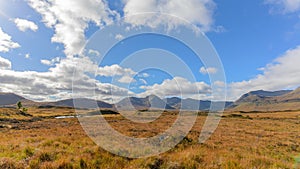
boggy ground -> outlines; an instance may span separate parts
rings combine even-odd
[[[300,168],[300,112],[249,113],[225,113],[217,129],[205,143],[199,145],[198,140],[202,125],[207,117],[203,114],[198,116],[196,123],[193,128],[180,144],[173,149],[160,155],[152,157],[137,159],[133,159],[121,157],[112,154],[100,148],[87,136],[76,118],[70,119],[54,119],[53,117],[59,115],[67,115],[74,114],[73,110],[69,109],[37,109],[33,108],[28,111],[34,117],[23,117],[17,114],[11,109],[0,109],[0,168],[63,168],[67,169],[72,168],[160,168],[178,169],[185,168],[222,168],[226,169],[237,168],[255,169],[276,168]],[[171,112],[165,112],[159,119],[149,125],[132,123],[119,115],[112,115],[106,116],[106,120],[117,130],[128,136],[139,137],[150,137],[162,132],[170,126],[175,120],[178,114]]]

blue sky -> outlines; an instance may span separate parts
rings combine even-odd
[[[15,92],[31,99],[38,100],[64,99],[72,96],[72,69],[82,66],[82,72],[78,73],[81,79],[77,81],[79,89],[85,89],[92,85],[98,91],[96,99],[109,100],[111,92],[118,93],[117,96],[132,95],[144,96],[150,94],[156,94],[162,96],[171,96],[181,94],[185,97],[198,98],[200,93],[200,99],[222,99],[222,97],[212,98],[211,94],[209,74],[213,75],[222,70],[212,67],[207,67],[196,59],[191,51],[182,48],[174,41],[169,38],[164,41],[162,37],[155,41],[155,37],[143,36],[139,40],[123,39],[122,35],[114,37],[119,41],[133,44],[122,48],[116,49],[107,55],[105,61],[99,65],[95,65],[90,58],[76,58],[80,53],[80,49],[94,33],[105,28],[108,24],[128,15],[145,12],[154,12],[171,14],[183,18],[198,27],[209,39],[219,55],[223,65],[226,76],[226,81],[213,82],[221,88],[227,83],[227,99],[234,100],[247,91],[263,89],[268,90],[293,89],[300,86],[299,66],[300,62],[300,0],[272,0],[232,1],[211,0],[205,1],[191,0],[184,3],[178,0],[169,1],[161,0],[147,0],[142,2],[137,0],[120,0],[104,2],[79,0],[75,2],[68,0],[54,0],[50,2],[43,0],[0,0],[0,36],[7,38],[0,38],[0,92]],[[166,61],[173,54],[184,60],[194,75],[195,79],[187,77],[176,63],[172,64],[177,72],[171,75],[152,69],[141,71],[127,64],[121,65],[120,61],[136,50],[150,47],[164,49],[160,50],[155,49],[136,53],[134,57],[149,59],[148,63],[161,59]],[[152,20],[146,16],[140,20],[129,20],[127,24],[148,26],[152,23],[160,23],[167,22],[174,25],[181,24],[159,18]],[[96,50],[85,51],[96,57],[105,57]],[[96,71],[100,71],[95,83],[91,74]],[[178,93],[176,87],[171,91],[176,84],[180,86],[182,93]],[[194,94],[190,89],[196,87],[199,94]],[[100,36],[99,42],[105,44],[105,39]],[[209,73],[199,71],[201,67]],[[116,77],[115,83],[110,81]],[[142,45],[141,41],[148,42]],[[169,64],[173,63],[172,58]]]

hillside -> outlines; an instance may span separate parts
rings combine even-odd
[[[181,99],[177,97],[174,97],[170,98],[164,99],[167,103],[169,105],[177,109],[188,110],[209,110],[211,106],[212,102],[207,100],[203,101],[204,100],[198,100],[187,98],[189,99]],[[221,110],[223,107],[224,104],[225,108],[231,105],[234,102],[213,102],[216,110]]]
[[[216,102],[191,99],[183,99],[176,97],[162,99],[154,95],[151,95],[144,98],[131,97],[125,98],[114,105],[98,100],[87,99],[83,98],[71,99],[62,100],[54,102],[35,102],[24,98],[24,97],[11,93],[0,93],[0,107],[14,107],[19,100],[26,107],[38,107],[42,108],[59,107],[67,107],[87,109],[92,109],[101,108],[106,109],[131,110],[146,110],[150,109],[155,110],[162,109],[175,110],[173,109],[190,110],[201,110],[205,111],[210,109],[213,102],[214,106],[213,110],[220,110],[224,107],[230,111],[277,111],[296,110],[300,110],[300,88],[294,90],[266,91],[260,90],[256,91],[252,91],[241,96],[237,101],[233,102]]]
[[[77,99],[68,99],[55,102],[51,103],[55,106],[68,107],[80,108],[89,109],[103,108],[107,108],[109,109],[114,107],[114,106],[108,103],[101,101],[93,100],[91,99],[79,98]]]
[[[245,94],[239,99],[231,106],[230,110],[239,111],[277,111],[296,110],[300,110],[300,88],[297,89],[293,91],[289,90],[273,91],[261,91],[263,90],[248,92],[250,93]]]
[[[283,102],[300,102],[300,88],[297,88],[297,89],[284,95],[283,95],[277,99],[280,101]]]
[[[18,101],[25,100],[23,101],[27,100],[25,98],[12,93],[0,93],[0,106],[4,106],[15,105]]]
[[[131,97],[125,98],[119,102],[115,105],[118,110],[140,110],[157,109],[175,109],[175,108],[167,104],[165,101],[154,95],[151,95],[144,98]]]
[[[21,101],[24,107],[39,107],[43,108],[56,107],[70,107],[74,108],[76,105],[76,108],[91,109],[99,108],[110,109],[114,108],[114,105],[101,101],[100,101],[89,99],[80,98],[76,99],[70,99],[62,100],[54,102],[36,102],[26,99],[25,98],[15,94],[11,93],[0,93],[0,106],[3,107],[13,107],[15,106],[17,102]]]

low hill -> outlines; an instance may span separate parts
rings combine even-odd
[[[223,108],[225,108],[232,104],[234,102],[214,102],[206,100],[198,100],[187,98],[189,99],[181,99],[177,97],[171,97],[173,98],[168,98],[164,100],[171,106],[177,109],[188,110],[208,110],[211,108],[212,102],[215,110],[220,110]]]
[[[289,93],[293,91],[291,90],[287,90],[273,91],[267,91],[260,90],[256,91],[252,91],[248,93],[245,94],[235,102],[235,104],[247,102],[257,102],[265,100],[266,98],[270,98],[284,95]]]
[[[24,98],[24,97],[11,93],[0,93],[0,106],[3,107],[13,107],[15,106],[17,102],[21,101],[24,107],[39,107],[43,108],[56,107],[69,107],[74,108],[74,107],[78,108],[89,109],[101,108],[108,109],[113,109],[114,105],[101,101],[89,99],[82,98],[61,100],[56,102],[35,102]]]
[[[279,101],[284,102],[300,102],[300,88],[297,88],[297,89],[286,94],[281,96],[282,97],[277,98]]]
[[[75,99],[68,99],[55,102],[53,102],[53,105],[56,106],[67,107],[80,108],[91,109],[102,108],[106,108],[110,109],[114,107],[113,105],[105,102],[91,99],[79,98]]]
[[[16,103],[23,100],[23,101],[27,101],[26,100],[25,98],[12,93],[0,93],[0,106],[4,107],[2,106],[16,105]]]
[[[296,110],[300,110],[300,88],[297,89],[293,91],[289,90],[273,91],[261,91],[263,90],[248,92],[250,93],[245,94],[232,105],[230,110],[239,111],[277,111]]]

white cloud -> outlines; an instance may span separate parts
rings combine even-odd
[[[223,26],[219,26],[221,25],[217,26],[214,28],[214,32],[218,33],[222,33],[227,32],[227,29]]]
[[[28,4],[39,13],[40,13],[46,26],[54,29],[55,33],[52,38],[52,42],[55,42],[64,44],[66,56],[72,56],[80,53],[81,50],[86,41],[85,36],[85,30],[88,26],[88,22],[94,22],[97,26],[101,26],[112,22],[111,16],[118,17],[117,13],[110,10],[106,1],[94,0],[55,0],[50,1],[46,0],[28,0]]]
[[[135,25],[147,25],[151,27],[155,27],[160,24],[167,24],[169,28],[175,27],[178,25],[185,24],[182,22],[177,22],[180,20],[173,20],[169,18],[163,17],[166,15],[157,15],[159,14],[152,15],[148,14],[154,12],[163,14],[164,13],[170,15],[179,17],[184,19],[191,23],[196,25],[203,31],[207,31],[211,30],[211,27],[213,23],[213,15],[215,7],[215,3],[211,0],[190,0],[186,1],[178,0],[142,0],[144,1],[138,0],[125,0],[124,14],[126,18],[126,21]],[[135,16],[138,14],[143,14],[139,16]]]
[[[215,81],[214,84],[215,86],[220,87],[224,87],[226,85],[224,81]]]
[[[79,97],[95,98],[96,99],[106,100],[110,98],[112,93],[115,95],[114,99],[119,99],[122,97],[132,93],[126,89],[110,84],[106,83],[102,83],[92,78],[88,74],[94,73],[99,67],[88,59],[90,58],[84,57],[77,58],[69,58],[63,59],[53,67],[46,72],[42,72],[28,71],[22,72],[11,70],[0,70],[0,78],[1,80],[0,87],[2,91],[13,92],[32,99],[42,101],[49,101],[54,99],[63,99],[72,98],[72,96]],[[7,61],[3,60],[5,61],[0,61],[0,63],[4,63],[5,67],[10,67]],[[76,91],[73,96],[72,89]],[[73,71],[76,69],[76,72]]]
[[[56,57],[50,60],[46,60],[46,59],[41,60],[41,63],[48,66],[52,66],[59,62],[60,61],[60,57]]]
[[[136,81],[137,80],[133,79],[133,75],[137,74],[136,73],[136,72],[129,68],[124,68],[116,64],[113,64],[115,65],[100,67],[98,68],[97,75],[102,76],[108,77],[112,77],[119,78],[118,81],[118,82],[128,84]]]
[[[289,50],[284,54],[280,57],[276,59],[271,63],[267,65],[262,69],[263,73],[258,75],[254,78],[247,81],[237,82],[231,83],[228,91],[229,99],[234,100],[241,96],[243,94],[250,91],[257,90],[279,90],[292,88],[299,87],[300,85],[300,45],[297,48]]]
[[[50,60],[41,60],[41,63],[45,65],[49,66],[53,65],[53,62],[52,64]]]
[[[3,31],[1,27],[0,28],[0,52],[9,52],[10,49],[18,48],[21,46],[17,43],[12,41],[11,36],[7,34],[4,32]]]
[[[143,74],[138,74],[138,77],[142,78],[146,78],[150,76],[148,73],[141,73]]]
[[[100,52],[96,50],[90,49],[89,48],[88,54],[98,56],[100,56]]]
[[[134,79],[132,79],[134,78],[128,75],[125,76],[122,76],[118,81],[118,82],[127,84],[135,82],[137,81]]]
[[[199,71],[201,72],[199,73],[206,74],[213,74],[217,73],[218,69],[217,71],[217,68],[212,67],[204,68],[206,67],[201,67]]]
[[[7,59],[4,58],[0,56],[0,70],[7,70],[11,69],[11,62]]]
[[[120,34],[117,34],[115,37],[116,40],[120,40],[124,39],[124,36]]]
[[[28,20],[17,18],[15,20],[14,18],[14,23],[15,23],[19,30],[24,32],[28,30],[31,30],[35,32],[38,30],[38,26],[33,22]]]
[[[140,80],[143,84],[147,85],[145,84],[148,84],[146,80],[142,79],[139,79],[139,82]]]
[[[147,77],[151,76],[147,73],[143,73],[142,76],[143,77],[147,78]]]
[[[30,58],[30,54],[28,52],[26,55],[25,53],[25,58],[28,59]]]
[[[28,4],[42,16],[42,22],[48,27],[53,29],[55,33],[50,41],[64,44],[65,49],[64,51],[67,56],[73,56],[80,53],[82,48],[86,42],[85,31],[88,27],[90,22],[94,22],[97,26],[101,26],[112,23],[113,20],[119,18],[120,16],[117,12],[110,9],[106,1],[94,0],[50,0],[27,0]],[[167,20],[163,17],[158,15],[154,18],[144,15],[140,18],[132,18],[128,17],[139,13],[152,12],[167,13],[167,14],[180,17],[198,26],[203,31],[210,31],[213,24],[213,15],[215,7],[213,0],[191,0],[187,1],[177,0],[163,0],[159,1],[155,0],[124,0],[124,15],[127,19],[126,21],[134,25],[146,25],[151,26],[166,22],[170,27],[174,27],[183,23],[177,22],[180,20],[172,19]],[[120,39],[124,37],[117,34],[116,38]]]
[[[154,94],[161,97],[170,96],[179,96],[192,97],[196,95],[203,94],[210,94],[211,90],[211,87],[207,84],[203,82],[195,82],[193,83],[184,78],[180,77],[174,77],[172,80],[168,79],[162,82],[162,84],[155,84],[151,86],[140,86],[142,87],[140,88],[145,90],[145,92],[139,95],[144,96],[146,96],[152,94]]]
[[[136,74],[137,73],[132,70],[133,69],[127,68],[123,68],[120,66],[116,64],[113,64],[115,65],[100,67],[98,70],[97,75],[102,76],[110,77],[117,76],[127,76]]]
[[[281,11],[285,13],[289,13],[296,12],[300,10],[300,0],[266,0],[265,2],[268,4],[275,5],[275,7],[280,9]]]

